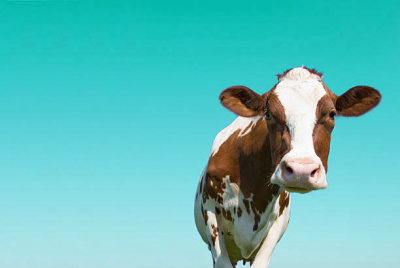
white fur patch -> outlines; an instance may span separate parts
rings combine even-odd
[[[299,158],[316,157],[314,148],[312,135],[316,120],[316,110],[318,102],[326,93],[326,92],[321,83],[319,76],[311,73],[307,70],[301,67],[292,70],[288,73],[277,86],[275,92],[284,108],[288,127],[291,135],[291,144],[293,149],[289,154],[296,154]]]
[[[285,207],[282,214],[274,220],[269,229],[268,234],[262,244],[259,250],[251,267],[268,267],[273,252],[276,245],[286,230],[289,221],[290,215],[290,207],[291,199],[289,196],[289,203],[288,207]],[[280,211],[279,198],[278,198],[275,204],[274,209],[275,213],[279,213],[277,212]]]
[[[291,70],[285,75],[279,79],[280,82],[284,80],[291,80],[304,81],[310,79],[310,78],[315,79],[320,82],[322,82],[322,78],[319,75],[311,73],[311,72],[306,69],[302,67],[297,67],[299,68],[294,68]]]
[[[239,205],[239,186],[235,183],[231,183],[230,180],[230,176],[228,175],[222,179],[226,186],[226,187],[223,192],[222,199],[223,197],[223,205],[226,210],[229,210],[230,207],[238,207]]]
[[[285,75],[275,89],[275,93],[284,108],[287,124],[291,137],[291,142],[292,150],[283,157],[282,161],[291,161],[297,159],[308,159],[320,164],[323,170],[322,162],[315,152],[313,141],[313,132],[316,121],[316,109],[319,101],[326,93],[321,82],[321,78],[317,75],[311,73],[306,69],[299,67],[292,70]],[[280,164],[271,178],[276,181],[280,168]],[[320,180],[321,187],[326,184],[326,179],[324,174]]]

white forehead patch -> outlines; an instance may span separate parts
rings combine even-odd
[[[279,79],[279,81],[288,80],[292,80],[303,81],[308,80],[311,78],[318,80],[320,82],[322,82],[322,77],[319,76],[319,75],[312,73],[306,69],[302,67],[296,67],[298,68],[294,68],[287,73]]]
[[[316,120],[316,110],[318,102],[326,93],[326,92],[322,85],[320,76],[312,73],[303,67],[291,69],[286,75],[282,77],[275,90],[275,93],[280,101],[284,109],[288,128],[291,135],[291,140],[292,150],[287,154],[294,158],[311,158],[315,159],[317,157],[314,148],[312,135]]]

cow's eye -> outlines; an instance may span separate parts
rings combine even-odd
[[[266,119],[266,120],[270,120],[272,117],[271,113],[268,111],[266,111],[264,115]]]
[[[331,111],[329,115],[333,120],[336,115],[336,112],[332,111]]]

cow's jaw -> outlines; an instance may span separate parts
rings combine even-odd
[[[282,158],[271,178],[271,182],[279,185],[286,190],[293,192],[298,192],[303,193],[318,189],[322,189],[327,187],[326,172],[321,160],[315,152],[313,140],[313,133],[316,122],[316,111],[318,102],[326,93],[321,82],[321,77],[306,70],[301,67],[292,70],[279,82],[274,92],[277,96],[285,111],[286,122],[291,138],[291,150],[286,154]]]

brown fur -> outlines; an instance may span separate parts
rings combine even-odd
[[[290,194],[288,192],[284,191],[283,190],[279,197],[279,205],[280,207],[279,212],[279,216],[281,216],[282,215],[285,208],[289,206]]]
[[[269,138],[271,146],[271,156],[274,170],[284,155],[290,151],[291,147],[291,136],[288,129],[286,125],[286,118],[284,109],[278,98],[274,92],[275,86],[270,93],[267,102],[267,108],[270,112],[272,117],[270,120],[267,120],[267,124],[269,131]]]
[[[369,111],[373,108],[378,105],[381,99],[381,94],[375,89],[371,87],[367,86],[357,86],[350,89],[342,95],[338,97],[336,104],[336,109],[339,115],[346,116],[359,116]]]
[[[215,210],[217,214],[218,215],[222,212],[218,209],[220,208],[215,207]]]
[[[211,235],[213,245],[215,245],[216,240],[218,236],[218,227],[213,224],[211,224],[211,227],[213,231]]]
[[[220,147],[218,153],[211,157],[209,160],[208,168],[207,168],[205,180],[205,185],[203,191],[203,204],[210,198],[215,200],[222,205],[223,183],[222,179],[229,174],[231,182],[238,183],[239,173],[239,167],[237,164],[238,152],[234,150],[235,151],[230,150],[235,147],[237,142],[236,142],[240,129],[233,133]]]
[[[205,226],[206,224],[207,226],[208,218],[207,210],[203,210],[203,214],[205,222]]]
[[[267,206],[272,199],[274,194],[278,192],[279,187],[268,182],[270,178],[265,174],[271,174],[273,170],[271,164],[271,156],[269,144],[267,137],[268,133],[265,120],[260,119],[249,134],[238,139],[238,135],[240,130],[233,133],[220,147],[217,153],[210,158],[206,174],[206,183],[203,192],[203,203],[209,198],[216,199],[218,203],[222,204],[223,183],[221,179],[228,175],[231,183],[237,183],[245,198],[244,203],[247,213],[250,213],[250,208],[257,214],[264,212]],[[224,217],[231,221],[232,216],[230,211],[226,211]],[[253,195],[252,201],[246,200]],[[223,215],[224,210],[221,208]]]
[[[245,206],[247,214],[250,214],[250,205],[249,200],[245,199],[243,199],[243,202]]]
[[[332,100],[329,95],[324,95],[319,101],[317,105],[316,114],[316,123],[313,132],[313,142],[315,151],[317,155],[321,160],[327,173],[328,168],[327,163],[330,149],[331,133],[334,127],[335,123],[334,118],[331,118],[330,115],[331,112],[335,112],[335,108]]]
[[[242,211],[240,207],[238,209],[238,213],[237,214],[239,218],[241,217],[242,213]]]
[[[225,219],[229,221],[233,221],[232,214],[231,216],[231,211],[228,210],[227,212],[223,207],[222,209],[222,214]]]

